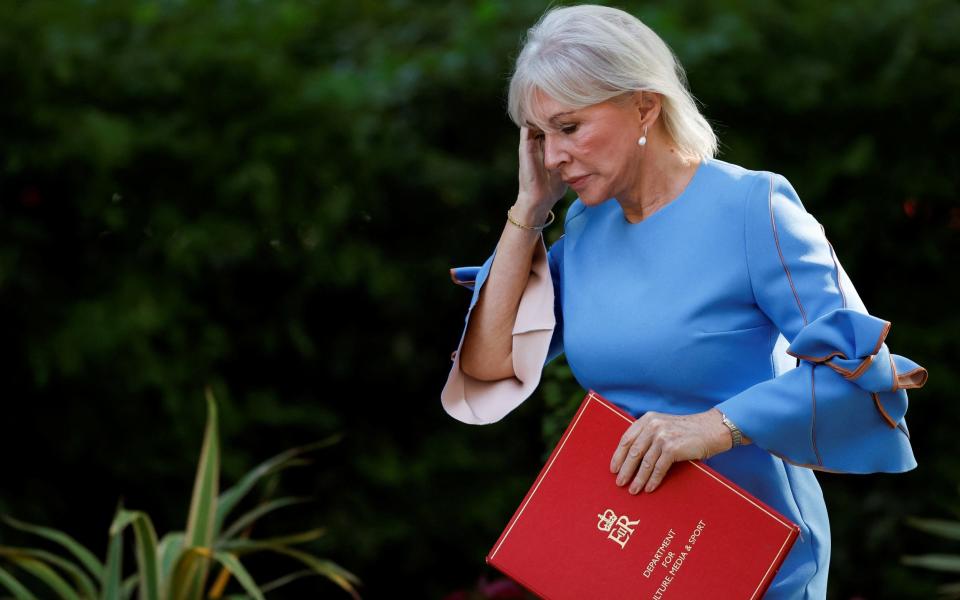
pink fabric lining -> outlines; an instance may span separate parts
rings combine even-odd
[[[519,304],[518,313],[512,333],[512,357],[515,376],[495,381],[482,381],[466,375],[460,368],[460,356],[464,335],[462,334],[447,381],[441,394],[442,405],[449,415],[464,423],[479,425],[497,422],[517,407],[530,396],[539,383],[556,323],[554,312],[554,292],[542,235],[533,254],[530,275]]]

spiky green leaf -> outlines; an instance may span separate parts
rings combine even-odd
[[[220,461],[219,456],[219,436],[217,406],[211,389],[207,386],[205,393],[207,408],[207,420],[201,452],[195,479],[185,536],[185,545],[194,548],[211,548],[213,544],[218,495]],[[199,600],[208,575],[209,560],[205,559],[201,561],[191,561],[191,565],[196,566],[196,570],[191,570],[191,578],[186,584],[186,598]]]
[[[62,546],[75,556],[92,575],[95,579],[100,580],[103,575],[103,564],[97,559],[95,555],[66,533],[52,528],[35,525],[24,522],[7,515],[3,515],[3,519],[14,528],[45,538]]]
[[[264,600],[263,594],[252,578],[235,555],[227,552],[217,551],[213,555],[216,560],[234,575],[246,592],[256,600]]]
[[[221,531],[226,517],[246,495],[262,478],[296,464],[302,464],[296,458],[302,454],[334,444],[340,441],[343,437],[343,433],[337,433],[312,443],[289,449],[270,458],[253,468],[236,484],[221,494],[218,504],[216,519],[216,530]]]
[[[306,543],[318,539],[326,534],[326,528],[317,528],[307,531],[281,536],[256,540],[242,539],[237,539],[226,541],[218,545],[218,549],[233,551],[239,554],[243,554],[266,549],[271,549],[275,546],[289,546],[297,544]]]
[[[194,484],[185,537],[186,544],[193,547],[211,547],[213,540],[213,529],[217,506],[219,470],[219,440],[217,406],[211,388],[206,388],[207,420],[202,447]]]
[[[165,597],[171,600],[188,600],[201,598],[212,554],[210,548],[200,547],[186,547],[178,556],[171,575],[169,585]]]
[[[915,555],[910,555],[902,557],[902,562],[907,565],[916,566],[933,570],[960,573],[960,555],[938,554]]]
[[[139,600],[160,600],[160,569],[158,555],[158,543],[156,533],[151,521],[147,515],[141,511],[119,510],[110,528],[110,536],[122,535],[123,529],[129,525],[133,526],[135,535],[139,580]]]
[[[269,551],[289,556],[299,561],[316,573],[325,577],[352,595],[355,600],[359,600],[360,596],[354,586],[363,584],[359,578],[330,560],[322,559],[302,551],[282,545],[260,542],[251,542],[245,551],[253,550],[252,546],[256,546],[255,550]]]
[[[39,600],[11,574],[2,568],[0,568],[0,585],[4,586],[14,596],[15,600]]]
[[[137,589],[139,578],[139,574],[135,573],[128,577],[122,582],[121,589],[121,596],[123,600],[130,600]]]
[[[281,577],[260,586],[263,593],[265,594],[281,587],[301,578],[309,576],[318,576],[317,573],[310,569],[306,569],[297,571]]]
[[[246,528],[251,525],[258,519],[278,509],[292,505],[311,501],[311,498],[291,497],[286,497],[269,501],[259,505],[241,516],[225,531],[219,536],[218,541],[222,542],[230,539],[236,536]]]
[[[907,523],[912,527],[947,539],[960,540],[960,522],[948,520],[907,517]]]
[[[118,534],[110,535],[109,540],[107,558],[101,582],[101,600],[121,600],[121,586],[122,556],[123,550],[122,535]]]
[[[170,532],[163,537],[158,546],[158,555],[160,563],[162,597],[167,599],[168,595],[163,588],[163,583],[169,580],[170,575],[179,555],[184,550],[184,542],[185,536],[183,532]]]
[[[89,576],[83,569],[70,561],[47,551],[31,548],[0,547],[0,555],[13,559],[23,556],[36,559],[59,568],[69,574],[73,580],[76,587],[85,598],[95,598],[97,594],[96,588]]]
[[[955,582],[953,583],[942,584],[937,587],[938,592],[943,595],[951,597],[956,597],[960,596],[960,582]],[[260,588],[264,591],[266,591],[263,586]]]
[[[38,560],[24,556],[11,559],[17,566],[30,573],[39,579],[49,587],[63,600],[81,600],[80,595],[58,574],[46,564]]]

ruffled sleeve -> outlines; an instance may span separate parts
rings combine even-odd
[[[460,368],[459,355],[472,311],[478,300],[496,254],[496,249],[481,267],[460,267],[449,270],[453,281],[473,291],[463,330],[457,350],[451,356],[453,363],[441,396],[442,406],[449,415],[464,423],[481,425],[497,422],[527,399],[539,383],[543,366],[562,352],[562,310],[560,304],[560,275],[562,271],[563,238],[554,243],[548,253],[541,235],[534,252],[529,279],[522,294],[512,335],[512,354],[515,376],[495,381],[482,381],[466,375]]]
[[[908,358],[891,353],[885,343],[891,324],[868,313],[826,239],[822,226],[804,208],[791,184],[780,174],[766,174],[766,180],[755,185],[745,208],[745,232],[747,263],[756,302],[790,343],[787,353],[797,359],[799,366],[751,387],[716,405],[757,445],[791,463],[820,470],[851,473],[902,472],[916,467],[905,419],[908,389],[924,386],[928,372]]]

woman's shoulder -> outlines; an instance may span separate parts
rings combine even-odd
[[[747,193],[761,182],[770,180],[776,173],[764,170],[750,169],[738,164],[715,158],[708,158],[705,165],[709,168],[712,181],[710,188],[715,189],[728,189]]]
[[[754,198],[753,205],[758,205],[766,206],[766,201],[770,195],[782,192],[788,189],[795,196],[796,194],[790,182],[781,174],[773,171],[757,169],[750,169],[737,164],[715,158],[708,158],[706,163],[710,171],[710,184],[703,187],[720,202],[722,198],[732,204],[736,204],[748,208]]]

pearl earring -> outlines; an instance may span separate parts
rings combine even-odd
[[[643,135],[639,138],[638,143],[638,145],[642,146],[646,145],[647,141],[646,132],[647,134],[647,126],[645,126]]]

